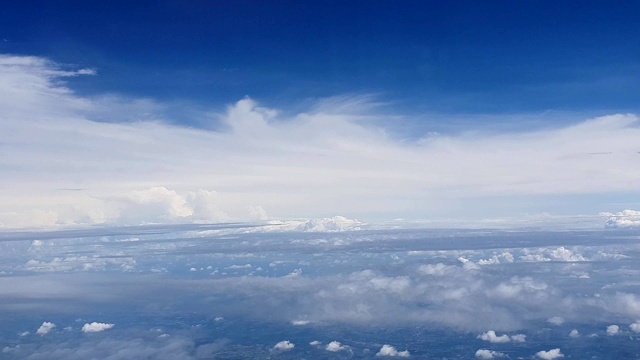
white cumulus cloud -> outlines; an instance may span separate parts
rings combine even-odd
[[[56,327],[57,326],[53,323],[51,322],[43,322],[41,326],[37,329],[36,334],[43,335],[47,334],[48,333]]]
[[[91,323],[85,323],[82,327],[81,331],[85,333],[97,332],[101,332],[110,329],[114,327],[114,324],[105,323],[93,322]]]
[[[491,330],[488,331],[478,336],[479,339],[493,343],[506,343],[511,341],[509,340],[511,340],[509,336],[505,334],[498,336],[497,336],[495,331]]]
[[[325,348],[326,351],[333,352],[338,352],[340,351],[347,350],[347,347],[341,344],[340,342],[336,341],[331,341]]]
[[[546,360],[551,360],[561,358],[565,357],[564,356],[560,350],[559,348],[555,348],[548,351],[540,351],[536,353],[536,356],[541,359]]]
[[[616,335],[618,334],[620,329],[618,325],[609,325],[606,329],[606,331],[607,335],[612,336]]]
[[[381,348],[376,355],[377,356],[401,357],[409,357],[410,355],[409,351],[405,350],[406,351],[397,351],[395,347],[394,347],[390,345],[386,344],[381,347]]]
[[[628,209],[620,212],[613,213],[607,212],[601,212],[600,215],[608,218],[606,222],[606,227],[615,228],[620,228],[633,227],[640,226],[640,211]]]
[[[277,343],[273,348],[276,350],[283,351],[287,351],[292,350],[295,346],[293,343],[287,340],[285,340]]]

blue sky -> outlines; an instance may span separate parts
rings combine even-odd
[[[0,169],[0,226],[12,227],[193,222],[248,221],[342,216],[367,220],[500,219],[588,215],[605,224],[600,214],[640,208],[640,132],[638,115],[640,55],[640,32],[634,16],[640,8],[636,2],[493,1],[484,3],[467,1],[241,2],[234,1],[54,2],[7,3],[0,17]]]
[[[640,33],[635,16],[640,10],[638,2],[571,1],[451,1],[349,1],[308,2],[290,1],[152,1],[126,2],[36,1],[6,3],[0,18],[2,24],[0,52],[44,56],[60,63],[96,68],[101,76],[72,82],[74,90],[84,93],[116,92],[167,100],[182,100],[206,106],[227,104],[247,95],[275,106],[287,105],[305,99],[315,99],[349,93],[376,94],[408,113],[538,113],[548,111],[566,111],[596,114],[636,111],[640,90],[637,77],[640,55]]]
[[[1,359],[74,359],[333,358],[350,359],[423,358],[532,359],[639,358],[640,317],[638,230],[640,226],[640,52],[639,1],[206,1],[8,1],[0,13],[0,325]]]

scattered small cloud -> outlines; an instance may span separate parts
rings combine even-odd
[[[496,335],[495,331],[491,330],[488,331],[480,335],[478,335],[478,338],[493,343],[506,343],[511,341],[510,337],[509,336],[505,334],[498,336]]]
[[[640,333],[640,321],[637,321],[629,325],[630,330],[636,333]]]
[[[376,355],[377,356],[401,357],[409,357],[410,355],[409,351],[405,350],[406,351],[397,351],[395,347],[394,347],[390,345],[386,344],[381,347],[381,348]]]
[[[347,350],[348,348],[337,341],[331,341],[325,348],[326,351],[333,352],[337,352]]]
[[[273,349],[281,351],[287,351],[292,350],[295,346],[293,343],[287,340],[286,340],[278,342],[276,345],[274,345]]]
[[[54,323],[50,322],[43,322],[41,326],[37,329],[36,334],[42,335],[46,335],[47,334],[55,328],[56,326]]]
[[[541,359],[546,360],[551,360],[561,358],[565,357],[564,356],[560,350],[559,348],[557,348],[547,351],[540,351],[536,353],[536,356]]]
[[[609,325],[606,330],[607,335],[609,336],[613,336],[618,334],[620,329],[618,325]]]
[[[81,331],[85,333],[100,332],[110,329],[114,327],[114,324],[102,323],[97,322],[93,322],[91,323],[85,323],[82,328]]]
[[[573,329],[569,334],[570,337],[575,338],[580,337],[580,334],[578,330],[577,329]]]

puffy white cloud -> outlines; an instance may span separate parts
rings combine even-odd
[[[219,200],[216,192],[202,189],[195,191],[180,192],[163,186],[157,186],[139,190],[134,190],[118,196],[112,196],[104,202],[104,217],[103,221],[134,225],[152,223],[195,222],[222,222],[230,220],[230,216],[218,208]],[[262,215],[250,218],[252,220],[261,220],[265,217]]]
[[[505,334],[498,336],[497,336],[495,331],[491,330],[488,331],[480,335],[478,335],[478,338],[493,343],[506,343],[511,341],[509,340],[511,340],[509,336]]]
[[[536,353],[536,356],[541,359],[546,360],[551,360],[564,357],[564,354],[562,354],[559,348],[557,348],[547,351],[540,351]]]
[[[475,354],[476,358],[483,359],[493,359],[497,357],[504,357],[505,355],[506,354],[500,352],[484,349],[478,349]]]
[[[37,329],[36,334],[43,335],[47,334],[48,333],[56,327],[57,326],[53,323],[51,322],[43,322],[41,326]]]
[[[580,337],[580,334],[578,330],[577,329],[573,329],[569,334],[570,337],[575,338]]]
[[[582,255],[564,247],[559,247],[550,251],[550,255],[553,260],[560,261],[574,262],[579,261],[587,261]]]
[[[331,218],[313,219],[309,220],[297,226],[296,229],[298,231],[315,232],[338,231],[355,230],[359,230],[362,223],[358,221],[353,219],[349,219],[343,216],[335,216]]]
[[[292,350],[295,346],[293,343],[287,340],[285,340],[277,343],[273,348],[276,350],[283,351],[287,351]]]
[[[406,351],[397,351],[393,346],[386,344],[381,347],[381,348],[376,355],[377,356],[401,357],[409,357],[410,355],[409,351],[405,350]]]
[[[636,333],[640,333],[640,321],[637,321],[629,325],[630,330]]]
[[[337,341],[331,341],[330,343],[326,345],[325,350],[331,352],[337,352],[347,350],[348,348]]]
[[[605,225],[606,227],[615,228],[620,228],[633,227],[640,226],[640,211],[632,210],[629,209],[614,213],[606,212],[601,212],[600,215],[608,218]]]
[[[555,248],[523,249],[521,251],[524,255],[520,256],[520,261],[535,262],[559,261],[566,262],[573,262],[588,261],[588,259],[574,249],[569,249],[563,246]]]
[[[479,268],[475,263],[468,259],[462,256],[459,256],[457,260],[461,263],[463,264],[463,268],[466,270],[478,270]]]
[[[313,346],[317,346],[316,347],[322,344],[321,343],[321,342],[317,340],[313,340],[315,341],[311,341],[309,344],[309,345]]]
[[[517,334],[510,336],[505,334],[498,336],[495,331],[490,330],[476,337],[479,339],[493,343],[507,343],[511,341],[518,343],[526,342],[526,335],[522,334]]]
[[[101,332],[110,329],[114,327],[114,324],[104,323],[93,322],[91,323],[86,323],[82,326],[81,331],[85,333],[97,332]]]
[[[619,333],[619,329],[620,330],[618,325],[609,325],[606,329],[606,331],[607,335],[612,336],[616,335]]]

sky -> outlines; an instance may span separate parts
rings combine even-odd
[[[530,219],[591,216],[601,226],[610,214],[639,208],[640,155],[638,119],[640,54],[637,2],[489,1],[401,1],[306,2],[290,1],[153,1],[125,2],[36,1],[6,3],[0,17],[0,179],[0,227],[13,228],[191,222],[254,221],[342,216],[368,221],[442,221]]]
[[[208,359],[212,358],[333,359],[638,359],[640,335],[640,226],[640,43],[637,1],[206,1],[14,1],[2,5],[0,23],[0,359]]]

